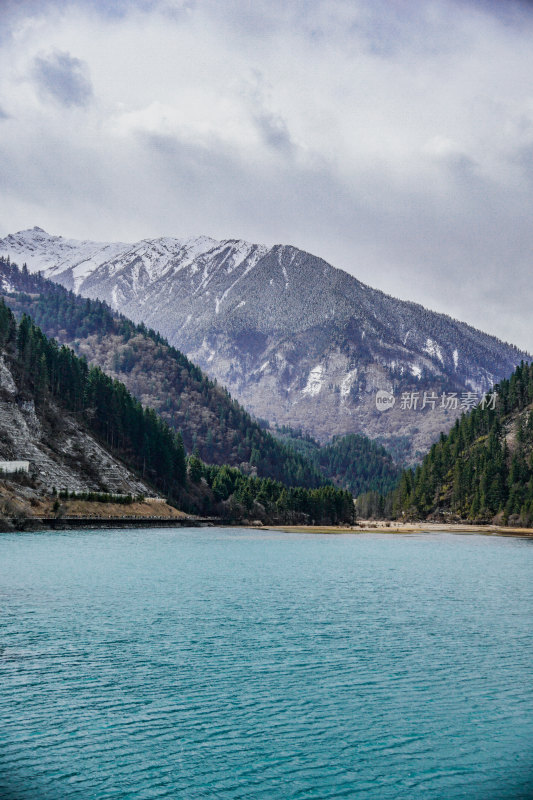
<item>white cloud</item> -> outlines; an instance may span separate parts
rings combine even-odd
[[[57,2],[13,4],[0,51],[0,173],[3,189],[0,201],[0,234],[36,224],[65,235],[122,240],[162,234],[204,234],[294,244],[312,251],[378,288],[452,314],[533,350],[529,313],[533,298],[529,259],[533,241],[529,212],[533,198],[533,85],[530,50],[533,14],[525,3],[497,4],[433,0],[420,4],[405,0],[339,0],[250,3],[240,0],[193,2],[144,0],[138,3]]]

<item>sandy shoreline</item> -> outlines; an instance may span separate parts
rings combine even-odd
[[[252,525],[248,527],[260,530],[268,530],[301,533],[318,534],[355,534],[360,533],[411,534],[444,532],[460,534],[478,534],[526,538],[533,538],[533,528],[517,528],[492,525],[476,525],[445,523],[392,523],[361,521],[360,525],[348,526],[272,525],[256,526]]]

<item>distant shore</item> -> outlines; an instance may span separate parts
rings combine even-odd
[[[5,515],[0,520],[0,531],[57,530],[88,528],[102,528],[117,529],[131,527],[197,527],[215,524],[219,522],[218,518],[201,517],[184,513],[158,498],[148,498],[142,501],[123,504],[116,502],[104,502],[75,499],[62,500],[57,514],[54,510],[53,498],[47,497],[35,503],[21,502],[18,497],[13,505],[11,516]]]
[[[533,539],[533,528],[523,528],[461,523],[415,522],[397,522],[362,520],[356,525],[291,525],[227,521],[214,517],[204,517],[186,514],[162,502],[145,502],[122,506],[109,503],[87,503],[80,501],[70,501],[60,516],[53,516],[47,508],[44,513],[30,516],[19,522],[13,519],[9,527],[0,529],[1,531],[97,528],[117,529],[131,527],[143,528],[170,527],[197,527],[214,526],[244,528],[254,530],[315,534],[357,534],[361,533],[398,534],[442,533],[487,535]]]
[[[315,534],[346,534],[369,533],[400,534],[409,534],[446,532],[460,534],[478,534],[526,538],[533,538],[533,528],[525,528],[507,527],[492,525],[473,525],[457,523],[436,523],[432,522],[404,523],[377,521],[362,521],[358,524],[353,526],[323,526],[301,525],[266,525],[262,526],[254,525],[246,526],[254,529]]]

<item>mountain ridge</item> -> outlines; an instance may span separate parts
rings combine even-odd
[[[5,255],[15,259],[21,254],[25,254],[25,262],[30,272],[44,272],[51,280],[61,275],[63,279],[60,284],[77,292],[80,284],[108,260],[100,260],[95,264],[90,257],[96,252],[109,254],[115,251],[123,257],[129,257],[130,253],[136,253],[143,247],[154,247],[172,244],[188,253],[196,247],[195,255],[204,255],[211,250],[222,250],[233,245],[242,253],[246,254],[244,260],[253,252],[257,251],[261,256],[270,251],[278,252],[285,251],[303,254],[317,260],[327,268],[356,282],[362,289],[370,291],[374,296],[388,299],[409,307],[414,311],[426,312],[446,320],[468,330],[490,338],[503,345],[512,348],[521,353],[526,353],[512,343],[481,330],[444,312],[434,312],[419,303],[398,298],[382,290],[370,287],[343,269],[330,264],[323,259],[294,246],[278,243],[271,246],[256,244],[237,238],[218,240],[208,236],[201,235],[186,237],[161,236],[152,238],[148,237],[133,243],[117,242],[100,242],[93,240],[81,240],[49,234],[42,227],[36,226],[8,235],[0,241],[0,247]],[[61,252],[70,251],[78,254],[86,250],[85,258],[73,262],[60,256]],[[35,254],[35,244],[28,245],[27,237],[35,234],[42,245],[40,253]],[[85,270],[77,273],[72,286],[66,285],[71,271],[85,266]],[[52,242],[58,242],[58,250],[50,250],[47,245]],[[169,269],[154,273],[153,277],[163,277]],[[181,269],[193,263],[193,258],[179,265]],[[213,247],[203,249],[199,246],[200,242],[207,243]],[[247,273],[256,264],[248,265]]]
[[[0,241],[0,251],[27,262],[29,269],[45,268],[46,276],[87,297],[100,298],[135,321],[152,326],[211,375],[228,387],[234,397],[259,418],[265,418],[279,426],[303,427],[321,441],[347,433],[362,433],[392,446],[398,439],[411,441],[405,459],[412,462],[427,449],[440,433],[451,427],[461,408],[400,409],[400,404],[380,415],[374,399],[379,389],[394,393],[398,401],[404,392],[483,393],[530,354],[444,314],[438,314],[412,302],[395,299],[317,257],[288,245],[263,246],[230,239],[218,242],[207,237],[146,239],[132,245],[103,243],[98,256],[95,244],[51,237],[40,229],[11,235]]]

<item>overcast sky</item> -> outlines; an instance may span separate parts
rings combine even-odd
[[[447,313],[533,351],[533,5],[509,0],[121,0],[0,0],[0,235],[38,225],[52,233],[79,238],[132,241],[159,235],[188,236],[198,234],[260,242],[292,244],[315,253],[374,287]]]

